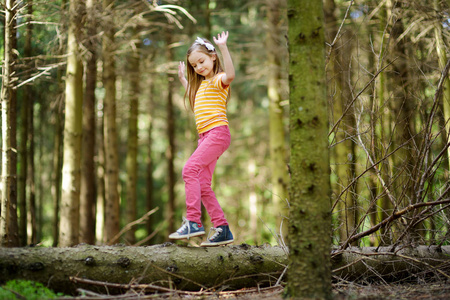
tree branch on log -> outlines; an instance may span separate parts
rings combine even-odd
[[[353,235],[344,242],[340,248],[341,249],[346,249],[351,243],[360,239],[363,237],[375,232],[382,228],[386,226],[393,221],[401,217],[412,210],[428,206],[433,206],[450,203],[450,199],[445,200],[429,202],[423,202],[409,205],[401,210],[393,212],[390,216],[382,221],[376,225],[365,231],[358,234]]]
[[[123,227],[123,229],[109,241],[107,243],[108,245],[112,245],[125,233],[130,230],[133,226],[141,224],[145,221],[160,208],[158,207],[157,207],[152,210],[149,211],[140,218],[130,223]]]

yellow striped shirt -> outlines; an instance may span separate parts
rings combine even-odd
[[[228,122],[226,113],[227,95],[228,97],[229,86],[224,86],[221,79],[225,73],[221,73],[208,80],[203,80],[196,94],[194,106],[194,112],[197,129],[199,134],[203,133],[213,128],[224,125],[228,125]]]

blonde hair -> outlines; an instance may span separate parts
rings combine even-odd
[[[215,50],[209,50],[205,45],[194,42],[188,50],[186,60],[187,72],[187,76],[188,86],[185,94],[185,98],[188,97],[189,101],[192,111],[194,111],[195,98],[197,91],[205,77],[200,75],[196,73],[194,69],[189,62],[189,57],[195,50],[211,57],[215,56],[214,64],[213,69],[214,77],[221,72],[223,72],[221,62]],[[206,39],[201,39],[206,43],[213,44]]]

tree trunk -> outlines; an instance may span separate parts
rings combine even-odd
[[[372,110],[378,112],[378,115],[372,116],[372,120],[378,117],[378,121],[375,125],[372,144],[372,151],[377,161],[382,161],[379,168],[383,180],[387,186],[391,186],[391,175],[389,159],[384,160],[382,157],[387,151],[391,133],[391,124],[389,121],[387,96],[386,77],[386,72],[381,72],[378,77],[375,83],[375,89],[376,109]],[[383,67],[383,63],[386,59],[386,46],[384,46],[389,38],[386,37],[385,31],[388,24],[388,7],[382,7],[379,18],[379,26],[378,31],[381,32],[379,39],[379,51],[380,55],[377,64],[377,71]],[[377,195],[383,195],[378,198],[377,205],[377,210],[375,224],[387,218],[392,210],[392,204],[382,184],[379,179],[377,182]],[[389,245],[391,242],[391,236],[387,232],[386,228],[381,228],[378,239],[380,244]]]
[[[97,189],[96,212],[96,240],[102,244],[106,244],[107,242],[105,238],[104,228],[105,222],[105,203],[106,199],[105,194],[105,154],[104,141],[105,143],[104,134],[104,117],[99,117],[97,121],[99,125],[97,142],[98,154],[98,159],[96,171],[97,179]],[[102,99],[98,99],[99,107],[104,107]],[[100,112],[104,114],[104,110]]]
[[[445,127],[445,132],[441,135],[443,135],[444,145],[448,143],[449,139],[450,127],[450,122],[447,121],[450,120],[450,79],[446,76],[445,80],[441,106],[443,111]],[[447,56],[446,52],[445,45],[442,34],[442,23],[436,20],[434,30],[436,42],[436,50],[439,60],[439,66],[442,71],[447,63]],[[443,11],[439,4],[439,0],[434,0],[434,7],[436,11]],[[447,150],[448,164],[447,168],[447,172],[450,172],[450,146]]]
[[[269,102],[270,138],[269,144],[270,150],[270,163],[272,190],[272,202],[274,206],[273,214],[276,216],[277,232],[285,218],[288,218],[288,185],[289,181],[286,157],[286,141],[285,136],[283,107],[281,105],[282,98],[281,93],[281,75],[282,71],[281,54],[287,52],[284,48],[284,35],[281,27],[283,24],[281,10],[286,7],[286,0],[279,0],[275,1],[269,0],[265,2],[267,6],[268,30],[266,40],[268,63],[268,83],[267,83]],[[287,236],[287,226],[283,226],[280,233],[285,239]]]
[[[1,92],[2,126],[2,170],[1,174],[2,178],[0,217],[0,246],[13,247],[19,245],[17,210],[17,183],[16,176],[17,170],[16,163],[17,159],[16,148],[16,94],[14,90],[14,84],[16,80],[14,77],[15,52],[16,38],[15,29],[16,1],[12,0],[5,0],[5,18],[4,61],[2,67],[2,88]]]
[[[323,11],[323,1],[288,0],[290,71],[289,75],[290,95],[290,130],[291,156],[290,165],[291,175],[289,236],[290,254],[290,263],[288,271],[288,295],[293,298],[310,298],[331,299],[331,277],[330,258],[331,232],[330,180],[328,138],[328,118],[325,77],[325,51]]]
[[[168,221],[168,232],[171,233],[175,231],[174,221],[175,205],[175,181],[176,181],[174,168],[175,150],[175,121],[173,99],[173,90],[175,77],[171,74],[168,74],[168,82],[167,105],[167,135],[169,143],[166,155],[168,166],[167,173],[168,171],[168,182],[167,187],[169,196],[168,203],[167,219]],[[166,53],[167,53],[167,61],[170,62],[173,60],[173,50],[171,49],[172,37],[170,32],[166,32],[166,41],[169,48]]]
[[[333,0],[324,1],[325,7],[325,11],[326,23],[329,28],[329,43],[332,47],[328,59],[330,65],[329,68],[329,92],[332,109],[333,119],[333,124],[339,122],[335,129],[333,144],[334,171],[337,176],[337,182],[333,187],[334,192],[337,203],[337,213],[339,216],[339,236],[341,241],[345,241],[350,236],[356,228],[358,221],[358,217],[356,193],[356,183],[352,181],[356,177],[355,172],[355,145],[351,137],[355,136],[355,119],[353,107],[348,108],[352,100],[352,86],[351,53],[353,49],[353,35],[351,29],[347,29],[343,32],[339,32],[340,37],[335,37],[338,33],[337,26],[337,19],[334,14],[336,8]]]
[[[252,247],[247,245],[210,248],[182,247],[168,244],[145,247],[125,247],[121,246],[101,247],[84,245],[72,248],[11,248],[7,250],[0,248],[0,282],[4,282],[14,279],[26,279],[40,282],[57,291],[75,293],[76,285],[69,280],[73,276],[106,282],[123,283],[138,282],[142,284],[149,283],[186,290],[196,290],[213,287],[217,289],[223,285],[228,289],[274,284],[284,270],[287,259],[284,251],[278,247]],[[106,290],[101,288],[102,292]]]
[[[126,161],[126,169],[127,173],[126,186],[126,224],[131,223],[137,219],[137,190],[138,168],[137,162],[138,148],[138,123],[140,87],[139,85],[140,81],[140,55],[141,43],[138,35],[139,31],[139,27],[133,30],[133,39],[136,41],[129,58],[129,69],[130,91],[129,100],[130,102],[128,128],[128,145]],[[125,236],[127,243],[131,244],[135,244],[136,240],[135,233],[137,228],[133,227],[129,230],[128,230]]]
[[[35,143],[34,120],[34,113],[33,90],[31,85],[25,85],[25,100],[28,118],[27,127],[28,125],[27,136],[28,143],[27,148],[27,171],[26,182],[29,188],[29,198],[28,221],[31,235],[29,236],[28,243],[31,244],[36,244],[38,240],[38,214],[37,207],[41,207],[36,205],[36,193],[35,170],[35,164],[34,160],[35,154]],[[32,48],[33,24],[32,25],[33,13],[33,1],[29,0],[27,4],[28,22],[26,32],[27,32],[27,36],[24,53],[25,57],[32,57],[33,53]]]
[[[147,211],[152,210],[155,206],[153,185],[154,185],[153,171],[154,167],[153,156],[153,141],[152,137],[153,127],[153,116],[154,118],[153,109],[153,95],[154,91],[152,78],[150,77],[148,80],[148,94],[149,96],[147,100],[148,102],[148,112],[150,116],[148,126],[147,132],[148,136],[147,141],[147,147],[146,170],[146,207]],[[154,231],[155,217],[152,215],[150,215],[146,223],[147,235],[150,235]]]
[[[21,247],[27,245],[27,203],[26,196],[27,184],[26,186],[27,178],[27,157],[28,133],[29,107],[31,103],[29,95],[31,91],[31,87],[27,84],[24,88],[23,100],[20,109],[20,146],[18,150],[19,164],[17,182],[17,197],[19,212],[18,210],[19,230],[19,238]],[[27,41],[31,38],[27,35],[24,51],[25,57],[31,57],[29,48],[31,44]]]
[[[338,179],[338,188],[337,192],[338,196],[340,216],[340,236],[343,241],[347,240],[354,232],[358,223],[357,182],[352,182],[356,175],[355,165],[356,165],[355,145],[353,141],[355,137],[355,111],[353,107],[348,107],[351,103],[353,98],[352,91],[352,76],[351,61],[353,46],[353,35],[351,29],[346,29],[342,36],[342,41],[340,41],[340,49],[337,56],[335,66],[338,70],[335,70],[335,75],[340,82],[340,94],[338,94],[334,103],[335,118],[334,122],[340,121],[340,125],[336,130],[336,158],[335,160]]]
[[[82,131],[83,75],[83,67],[80,55],[79,44],[79,40],[81,17],[82,1],[78,0],[70,0],[69,13],[70,18],[69,25],[67,49],[68,54],[66,76],[65,103],[64,143],[63,156],[61,211],[59,241],[61,246],[69,246],[78,244],[79,236],[79,215],[81,175],[81,145]]]
[[[24,246],[28,243],[27,224],[27,215],[30,215],[31,227],[34,231],[31,235],[31,243],[36,243],[36,222],[35,215],[32,214],[31,204],[29,212],[27,209],[27,178],[34,186],[34,180],[29,178],[27,174],[29,170],[35,170],[32,166],[28,167],[29,159],[34,158],[29,152],[32,146],[33,136],[29,131],[33,129],[33,111],[32,88],[31,84],[24,85],[23,100],[21,107],[21,137],[19,151],[19,166],[20,166],[18,174],[18,203],[20,215],[19,220],[19,231],[20,245]],[[32,58],[32,34],[33,26],[32,22],[33,6],[33,0],[27,0],[27,15],[26,36],[24,48],[24,57],[28,58]]]
[[[60,229],[59,225],[60,221],[59,214],[61,199],[61,187],[62,155],[62,132],[64,103],[62,94],[57,98],[55,107],[54,142],[52,173],[52,186],[51,191],[53,202],[53,215],[52,226],[53,246],[56,247],[59,243],[59,233]]]
[[[96,103],[95,91],[97,79],[97,61],[96,44],[93,39],[96,34],[96,29],[97,23],[95,18],[96,6],[97,0],[88,0],[86,3],[86,24],[88,36],[88,40],[87,47],[89,51],[88,58],[86,65],[86,78],[85,97],[83,105],[83,127],[82,150],[81,194],[80,197],[80,242],[91,244],[95,244],[95,222],[96,186],[96,171],[94,159],[96,148],[96,124],[95,101]]]
[[[418,159],[418,154],[419,150],[416,145],[421,145],[413,139],[416,139],[415,127],[416,103],[409,90],[409,70],[408,66],[413,62],[408,61],[409,55],[406,43],[406,36],[399,40],[405,29],[402,18],[403,8],[403,4],[392,0],[392,5],[391,9],[393,17],[391,18],[393,21],[391,34],[391,51],[392,59],[396,58],[392,63],[392,76],[391,80],[393,95],[392,110],[391,114],[394,119],[395,125],[395,129],[393,132],[393,150],[397,147],[401,147],[393,157],[394,162],[393,169],[399,173],[393,175],[398,177],[394,183],[394,193],[398,206],[404,207],[410,204],[414,204],[422,200],[416,198],[415,182],[420,180],[416,171]],[[421,234],[423,231],[423,221],[420,224],[409,228],[408,240],[416,244],[420,242]],[[407,216],[408,220],[416,221],[415,215],[421,211],[416,209],[412,214]]]
[[[105,181],[105,198],[104,215],[107,216],[104,220],[104,226],[105,240],[109,241],[119,233],[120,229],[120,213],[118,185],[119,185],[119,173],[118,150],[116,120],[116,87],[115,83],[116,77],[115,73],[114,42],[114,32],[115,34],[113,0],[103,0],[103,8],[104,12],[107,17],[104,27],[103,44],[103,85],[105,89],[104,106],[104,139],[105,161],[105,171],[104,175]]]

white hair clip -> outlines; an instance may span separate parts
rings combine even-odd
[[[215,51],[215,47],[211,44],[206,42],[202,39],[200,37],[197,37],[196,41],[195,39],[195,43],[202,45],[203,45],[210,51]]]

